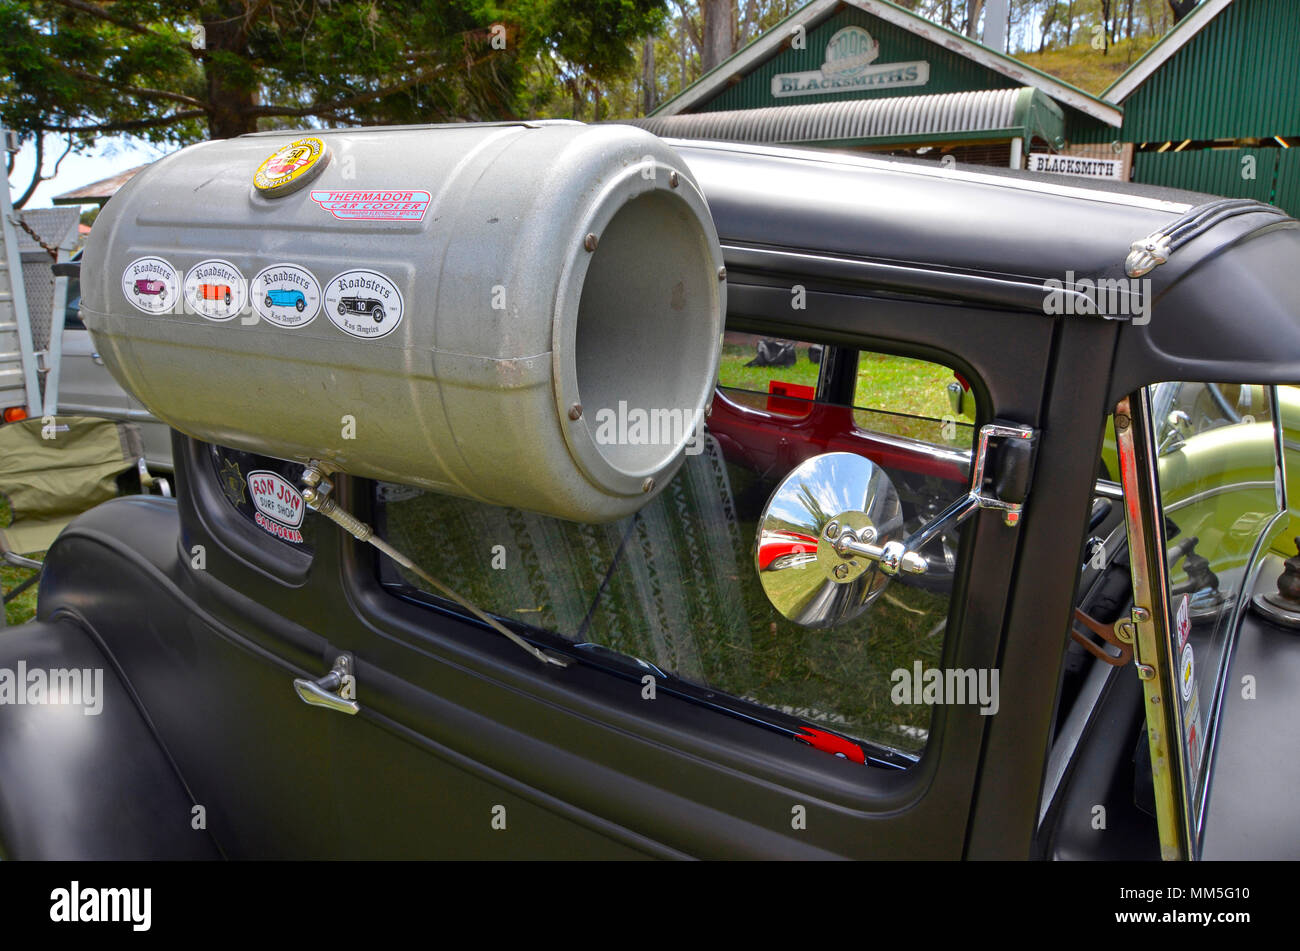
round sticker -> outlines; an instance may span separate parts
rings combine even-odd
[[[242,273],[227,261],[213,259],[204,261],[190,269],[185,279],[184,292],[187,310],[214,321],[223,321],[231,319],[243,311],[246,303],[247,288]]]
[[[264,268],[253,279],[250,286],[251,307],[260,317],[275,325],[288,328],[301,327],[311,322],[319,312],[321,303],[321,289],[314,275],[304,268],[289,263],[280,263]]]
[[[173,309],[180,295],[180,281],[174,268],[166,261],[157,257],[142,257],[128,264],[122,275],[122,291],[127,300],[138,309],[149,314],[160,314]]]
[[[279,149],[263,161],[254,174],[254,185],[263,194],[269,197],[278,197],[292,193],[316,178],[329,162],[330,154],[321,138],[307,137],[295,140]]]
[[[1193,649],[1190,643],[1184,647],[1181,657],[1180,670],[1180,683],[1182,698],[1184,702],[1189,700],[1195,685],[1194,672]]]
[[[357,269],[344,272],[334,277],[325,287],[323,304],[326,314],[334,325],[352,336],[365,339],[373,339],[385,336],[397,328],[403,317],[403,299],[395,283],[384,275],[372,270]]]

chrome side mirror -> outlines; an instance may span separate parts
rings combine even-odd
[[[825,628],[853,619],[862,613],[882,591],[889,577],[879,569],[879,560],[858,551],[870,547],[876,550],[901,538],[904,520],[898,494],[887,474],[870,460],[853,453],[833,452],[810,458],[788,474],[772,495],[760,519],[755,563],[765,592],[780,614],[808,628]]]
[[[813,457],[791,471],[774,491],[759,521],[755,563],[763,589],[775,608],[785,617],[808,628],[827,628],[858,617],[879,596],[890,577],[903,573],[924,574],[930,565],[920,550],[942,532],[959,524],[981,507],[1000,510],[1008,527],[1018,525],[1024,501],[1005,501],[984,487],[991,439],[1019,440],[1024,451],[1008,453],[1002,481],[1027,491],[1037,433],[1030,427],[991,424],[982,426],[972,471],[970,491],[908,538],[902,539],[903,518],[899,496],[887,474],[871,461],[854,453],[836,452]],[[1026,467],[1023,472],[1011,471],[1016,466]]]

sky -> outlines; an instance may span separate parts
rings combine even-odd
[[[141,140],[120,136],[100,139],[96,147],[82,154],[70,153],[61,163],[57,176],[40,184],[32,198],[26,204],[26,209],[50,207],[54,196],[92,183],[126,170],[161,158],[169,149],[159,148]],[[35,142],[29,139],[18,154],[14,170],[9,179],[11,199],[16,200],[30,183],[35,159]],[[44,173],[50,174],[67,141],[56,135],[46,135]]]

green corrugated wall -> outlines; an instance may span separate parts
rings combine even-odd
[[[1134,156],[1134,181],[1204,192],[1229,197],[1250,198],[1275,204],[1294,216],[1300,214],[1300,149],[1258,148],[1210,149],[1184,152],[1138,153]]]
[[[1124,140],[1134,143],[1300,135],[1300,0],[1234,0],[1124,101]]]
[[[1284,209],[1293,217],[1300,218],[1300,149],[1293,148],[1282,151],[1278,156],[1278,175],[1273,203]]]

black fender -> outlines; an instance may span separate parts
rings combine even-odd
[[[0,682],[0,857],[7,859],[214,859],[222,857],[207,830],[193,828],[193,799],[132,693],[92,632],[72,616],[57,614],[51,618],[0,630],[0,678],[8,683]],[[86,691],[74,691],[66,679],[64,698],[80,699],[80,703],[16,703],[14,690],[26,686],[16,682],[19,670],[43,672],[59,670],[91,672]],[[40,697],[28,690],[23,699]]]

